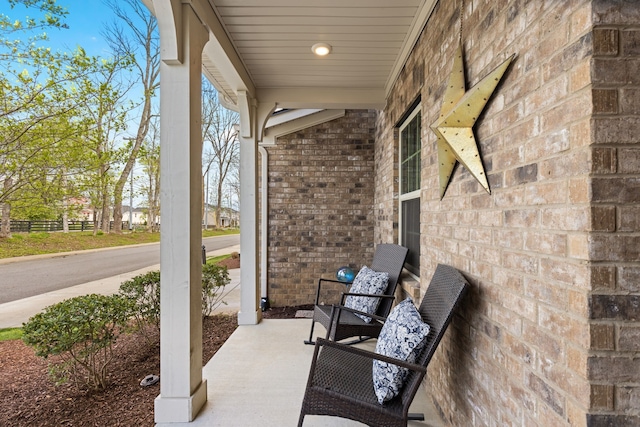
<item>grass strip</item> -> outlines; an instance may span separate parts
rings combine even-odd
[[[22,328],[2,328],[4,329],[0,329],[0,342],[6,341],[13,340],[21,339],[22,335]]]
[[[68,233],[58,232],[41,232],[37,233],[13,233],[12,238],[0,238],[0,258],[6,258],[84,250],[149,243],[156,243],[160,241],[160,233],[136,232],[131,232],[119,234],[98,232],[95,236],[92,232],[72,232]],[[225,229],[221,230],[203,230],[203,237],[209,237],[233,234],[239,234],[239,229]]]

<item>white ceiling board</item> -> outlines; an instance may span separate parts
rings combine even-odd
[[[233,35],[237,46],[241,45],[237,42],[254,40],[261,41],[302,40],[313,41],[318,41],[326,36],[321,34],[311,33],[302,34],[297,33],[273,32],[269,33],[245,32],[247,33],[237,33]],[[383,41],[396,42],[402,43],[407,34],[402,33],[340,33],[336,32],[331,35],[333,40],[352,41],[379,42]]]
[[[383,18],[396,17],[413,17],[416,12],[416,7],[398,7],[390,2],[385,7],[361,7],[357,8],[353,7],[335,7],[317,6],[303,7],[299,6],[291,7],[276,7],[272,6],[258,7],[218,7],[221,16],[229,17],[231,16],[246,17],[250,16],[267,17],[271,16],[290,17],[296,17],[302,14],[309,15],[327,17],[379,17]]]
[[[349,101],[350,105],[382,105],[391,84],[395,80],[437,0],[190,0],[209,4],[247,74],[252,81],[257,93],[266,93],[260,89],[270,89],[269,96],[276,102],[273,90],[280,90],[284,97],[296,92],[295,100],[289,102],[299,107],[305,103],[304,96],[319,96],[318,89],[327,88],[320,101],[310,99],[309,103],[344,108],[327,98],[328,95],[336,96],[347,88],[359,89],[350,96],[363,96],[362,102],[340,96],[341,101]],[[332,51],[327,57],[317,58],[311,51],[311,45],[324,41],[332,46]],[[223,81],[228,70],[221,69],[207,74]],[[234,80],[221,84],[226,91],[245,90],[234,87]],[[210,58],[205,67],[216,67],[217,58]],[[304,91],[305,86],[314,90]]]
[[[340,8],[348,8],[352,7],[363,8],[387,7],[391,4],[398,7],[413,7],[423,2],[414,0],[212,0],[211,2],[218,7],[230,7],[234,6],[251,7],[288,7],[307,8],[314,7],[319,8],[323,7]]]

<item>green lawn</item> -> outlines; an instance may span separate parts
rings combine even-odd
[[[93,249],[147,243],[160,242],[160,233],[137,232],[120,234],[109,233],[105,234],[100,233],[94,236],[92,232],[72,232],[68,233],[56,232],[49,233],[44,232],[40,233],[13,233],[11,238],[0,239],[0,258],[7,258],[23,256]],[[203,232],[203,237],[207,237],[240,233],[238,229],[226,229],[224,230],[208,230]]]
[[[5,341],[20,339],[22,335],[22,328],[6,328],[4,329],[0,329],[0,342]]]

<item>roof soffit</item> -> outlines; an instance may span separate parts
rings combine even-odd
[[[237,91],[243,91],[263,102],[263,98],[284,108],[378,108],[382,107],[438,0],[295,0],[180,0],[184,4],[189,4],[212,34],[203,52],[203,73],[221,93],[226,104],[230,107],[237,106]],[[312,54],[310,47],[317,42],[326,42],[334,47],[329,57],[319,58]],[[141,0],[146,4],[159,5],[164,0]]]
[[[255,92],[245,87],[261,101],[274,102],[281,108],[383,108],[386,99],[433,10],[438,0],[300,0],[208,0],[220,27],[214,37],[222,45],[229,44],[223,51],[236,56],[235,62],[221,59],[218,51],[206,63],[219,73],[214,84],[234,93],[238,90],[234,75],[247,74],[255,88]],[[311,46],[318,42],[329,43],[334,49],[328,57],[318,58],[311,53]],[[233,64],[234,70],[227,70],[228,64]],[[213,51],[206,48],[205,55]]]

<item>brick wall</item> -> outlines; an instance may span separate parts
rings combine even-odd
[[[565,426],[640,425],[640,285],[640,207],[640,132],[638,83],[640,79],[640,2],[571,0],[542,2],[481,0],[465,1],[462,36],[468,89],[514,52],[517,56],[474,129],[493,194],[488,195],[463,166],[457,166],[444,199],[439,198],[436,139],[429,126],[438,117],[459,36],[459,8],[463,1],[440,1],[377,120],[375,210],[376,240],[397,236],[397,156],[397,133],[394,128],[418,95],[421,99],[423,126],[421,217],[421,286],[426,286],[438,262],[454,265],[468,277],[473,289],[430,366],[427,387],[442,415],[452,426],[489,425]]]
[[[597,426],[617,425],[640,425],[640,149],[640,5],[633,3],[599,1],[594,3],[593,55],[592,68],[593,116],[592,126],[593,152],[591,191],[592,195],[593,228],[587,249],[592,263],[592,293],[589,298],[591,350],[587,363],[591,388],[592,406],[589,417],[590,425]]]
[[[268,182],[269,187],[268,216],[268,276],[269,298],[273,306],[308,304],[314,302],[317,279],[322,276],[334,277],[336,269],[343,265],[349,265],[354,269],[371,262],[374,248],[373,205],[374,157],[375,111],[347,111],[345,117],[279,138],[276,145],[267,149],[269,154]]]

